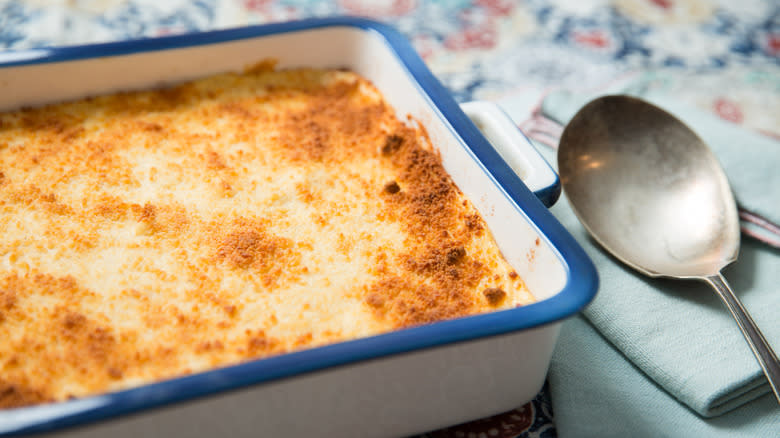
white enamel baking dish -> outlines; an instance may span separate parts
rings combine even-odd
[[[383,24],[356,18],[330,18],[162,38],[76,47],[0,53],[0,109],[10,109],[120,90],[149,88],[230,70],[237,70],[264,58],[278,58],[280,67],[348,67],[372,81],[402,118],[409,115],[424,124],[447,169],[458,186],[480,210],[507,260],[525,281],[539,302],[525,307],[435,323],[368,338],[273,357],[123,391],[59,403],[0,411],[0,435],[37,434],[56,436],[134,437],[147,436],[401,436],[419,433],[513,409],[531,400],[543,385],[561,321],[579,312],[594,297],[598,282],[595,268],[580,247],[544,207],[556,201],[560,188],[557,177],[503,113],[491,104],[474,103],[458,106],[401,35]]]

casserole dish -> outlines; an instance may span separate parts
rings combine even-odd
[[[401,117],[409,115],[425,127],[452,179],[482,214],[507,261],[514,267],[539,302],[524,307],[420,326],[381,335],[277,356],[112,393],[57,403],[0,411],[0,434],[49,433],[60,436],[207,435],[330,436],[395,436],[416,433],[508,410],[529,401],[542,386],[561,320],[578,312],[594,296],[597,283],[595,270],[581,249],[543,206],[553,204],[560,190],[556,176],[505,116],[490,104],[476,103],[458,107],[399,34],[382,24],[360,19],[336,18],[254,27],[167,38],[59,49],[12,52],[0,55],[0,108],[9,109],[118,91],[172,84],[224,71],[239,70],[260,59],[277,58],[279,67],[349,68],[372,82]]]

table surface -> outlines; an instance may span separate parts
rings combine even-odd
[[[0,1],[0,50],[81,44],[177,34],[304,18],[338,15],[366,16],[390,23],[406,35],[434,73],[460,102],[478,99],[498,101],[511,107],[511,114],[522,128],[547,92],[557,89],[596,92],[616,82],[634,79],[646,91],[673,96],[680,101],[748,128],[780,139],[780,2],[769,0],[443,0],[198,0],[194,1],[120,0]],[[544,389],[533,401],[505,414],[426,434],[431,437],[556,437],[549,394]]]

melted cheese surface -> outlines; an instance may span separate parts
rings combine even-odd
[[[422,129],[400,122],[371,83],[348,71],[298,70],[275,71],[265,64],[241,74],[223,74],[161,90],[115,94],[0,114],[0,409],[118,390],[261,357],[382,333],[400,328],[530,303],[534,298],[502,256],[479,214],[451,181]]]

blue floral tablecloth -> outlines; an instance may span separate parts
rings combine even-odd
[[[780,139],[780,2],[773,0],[439,0],[432,1],[414,0],[169,0],[38,0],[16,1],[0,0],[0,50],[69,45],[176,34],[317,16],[360,15],[388,22],[405,34],[438,77],[459,101],[485,99],[500,102],[527,133],[543,142],[554,141],[554,136],[534,122],[541,101],[550,90],[563,88],[578,91],[597,91],[622,80],[647,91],[671,95],[680,101],[769,136]],[[549,397],[544,389],[532,402],[502,415],[426,434],[431,437],[556,437]]]

